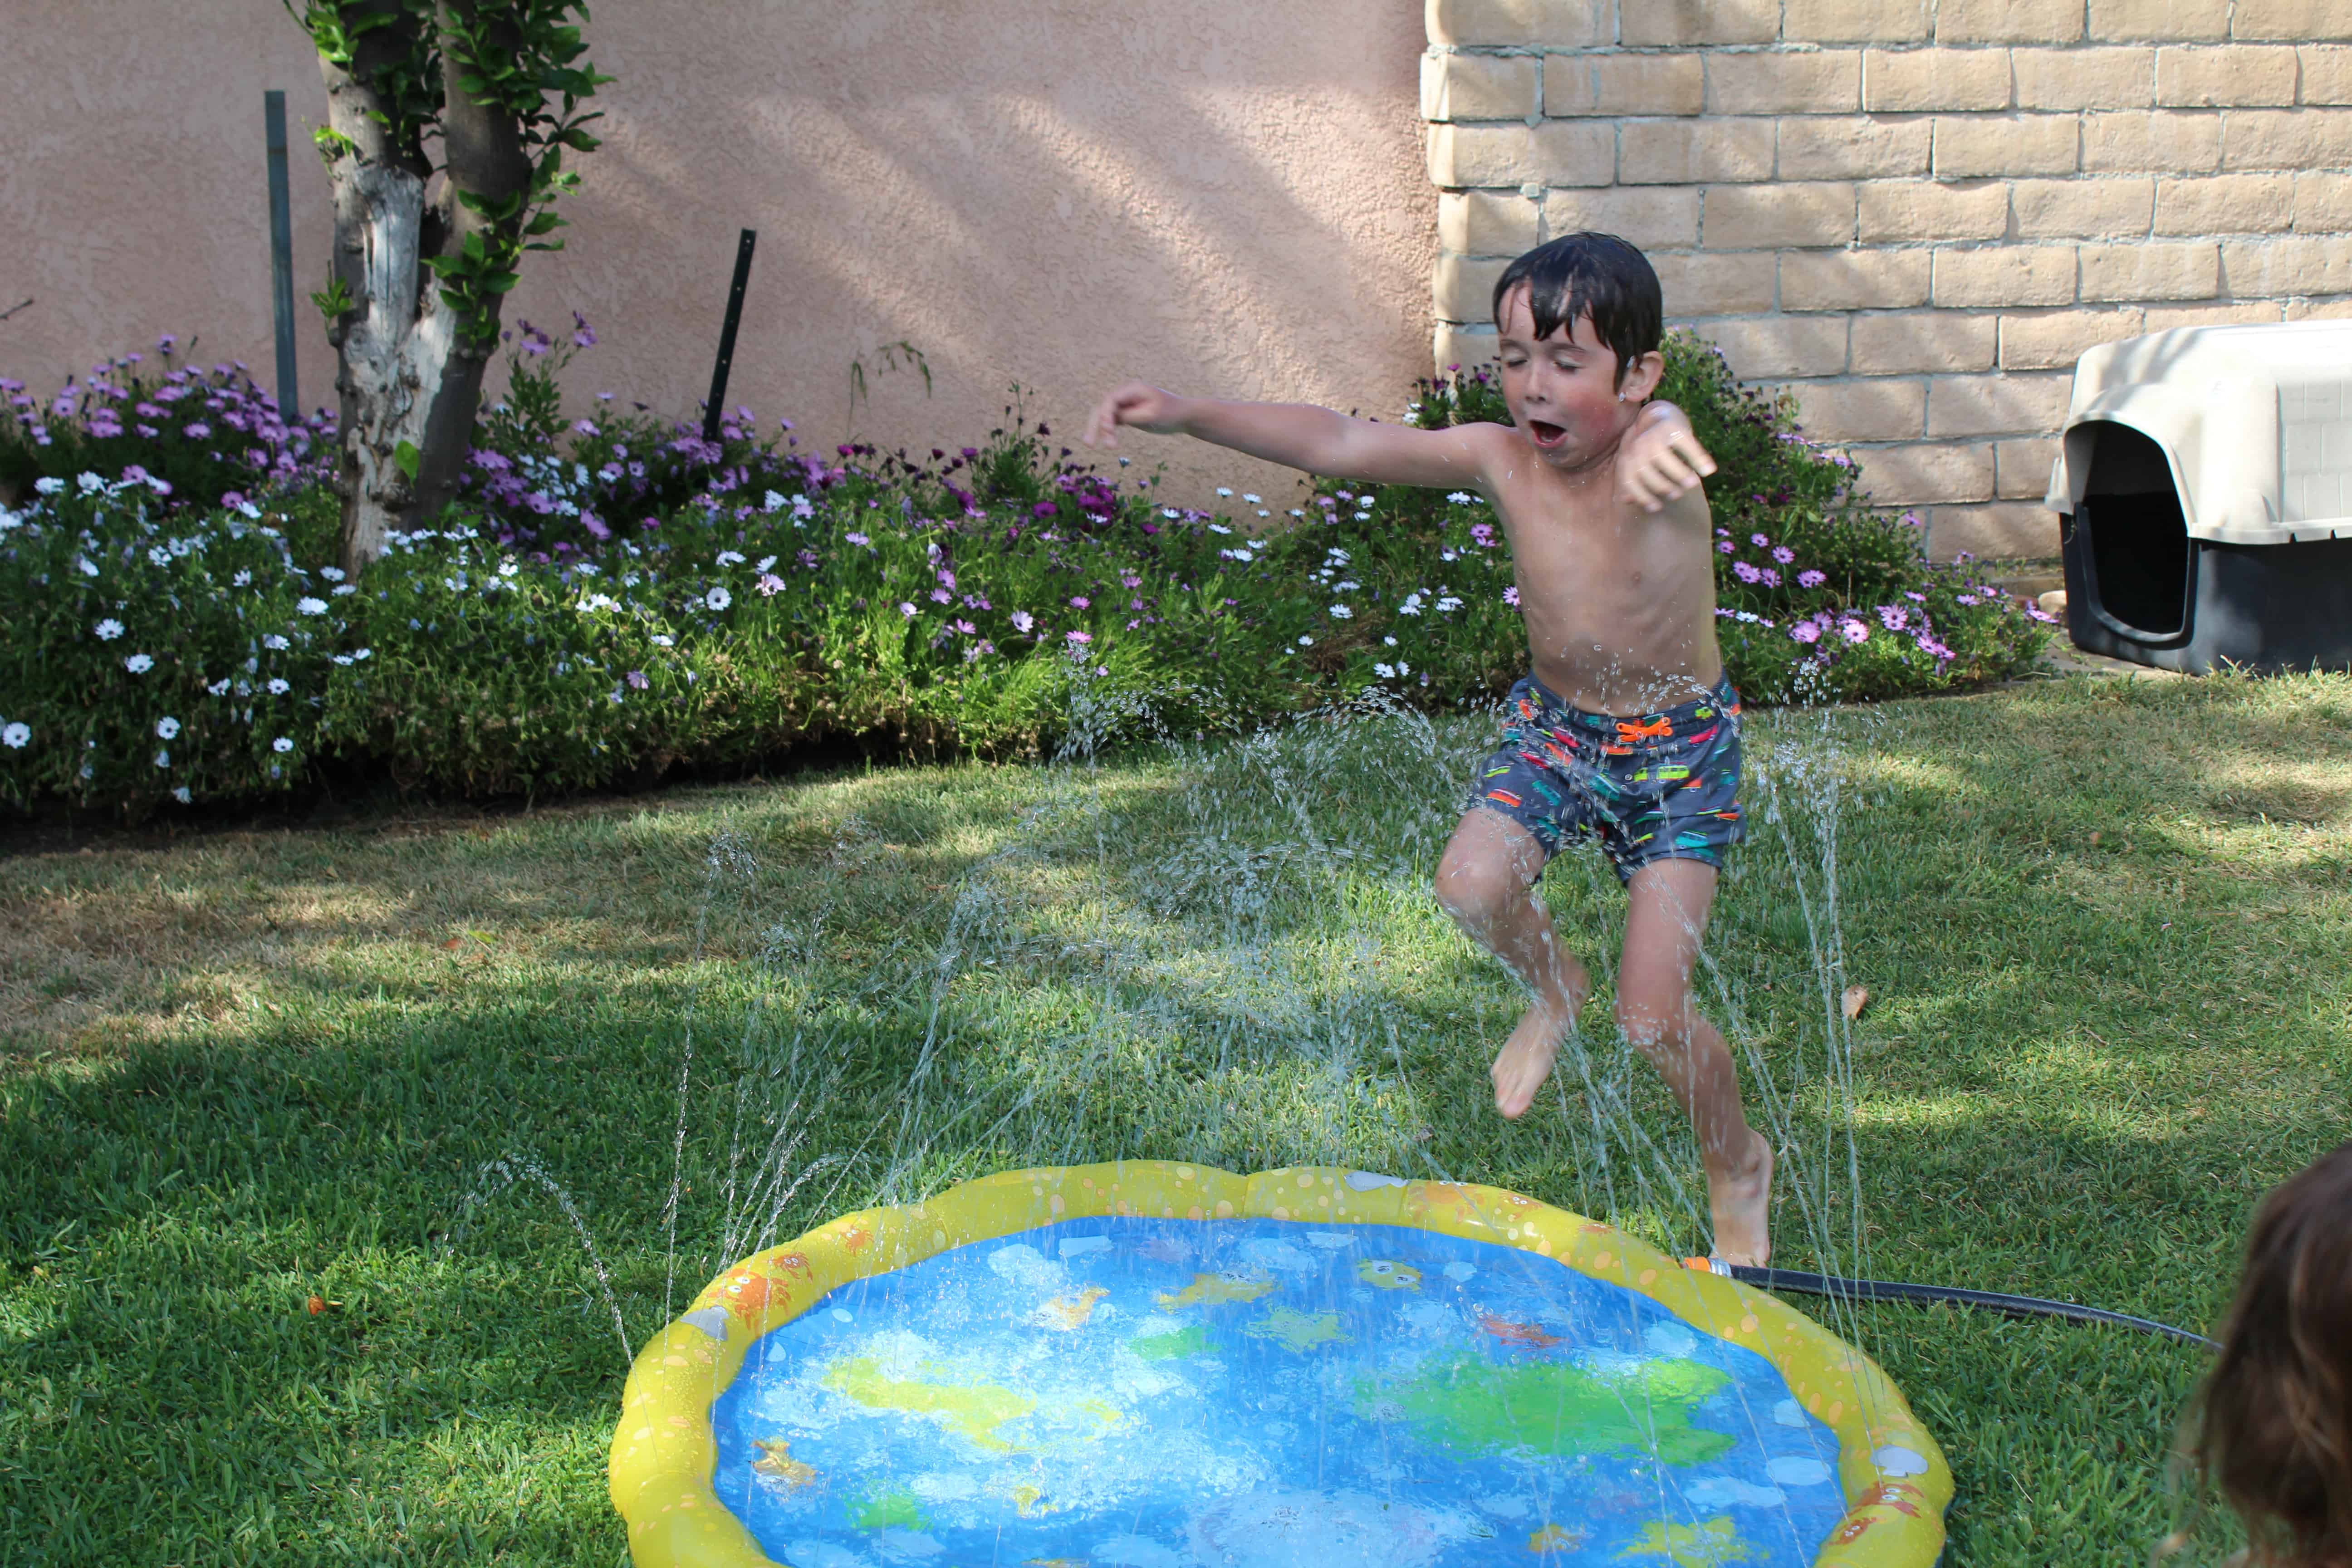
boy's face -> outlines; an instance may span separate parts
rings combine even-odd
[[[1616,353],[1597,336],[1589,310],[1559,324],[1549,337],[1537,339],[1528,289],[1522,287],[1507,295],[1499,322],[1499,357],[1503,394],[1513,417],[1548,465],[1563,469],[1579,469],[1609,454],[1633,423],[1663,369],[1662,356],[1654,352],[1643,355],[1621,382]]]

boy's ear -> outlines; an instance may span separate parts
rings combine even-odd
[[[1652,350],[1639,356],[1622,376],[1619,389],[1621,396],[1626,401],[1635,403],[1643,402],[1654,393],[1663,377],[1664,359],[1661,351]]]

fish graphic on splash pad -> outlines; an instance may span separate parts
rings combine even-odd
[[[1535,1350],[1549,1349],[1562,1342],[1561,1337],[1549,1332],[1532,1324],[1509,1321],[1482,1310],[1475,1312],[1475,1320],[1480,1331],[1513,1348]]]
[[[1276,1307],[1266,1315],[1245,1325],[1242,1332],[1253,1337],[1271,1340],[1295,1352],[1305,1353],[1325,1344],[1347,1342],[1349,1338],[1340,1328],[1337,1313],[1307,1314],[1285,1307]]]
[[[814,1467],[792,1458],[789,1441],[760,1440],[754,1444],[761,1456],[751,1463],[751,1468],[755,1475],[777,1483],[788,1490],[797,1490],[815,1483],[818,1475]]]
[[[1085,1325],[1093,1315],[1097,1303],[1109,1293],[1100,1286],[1091,1286],[1071,1297],[1055,1299],[1044,1303],[1034,1316],[1034,1320],[1043,1325],[1066,1332],[1071,1332]]]
[[[1241,1278],[1220,1274],[1196,1274],[1189,1286],[1177,1293],[1158,1295],[1154,1300],[1160,1310],[1170,1310],[1196,1306],[1211,1306],[1251,1302],[1273,1291],[1277,1286],[1270,1279]]]
[[[1422,1276],[1419,1270],[1410,1266],[1384,1259],[1363,1259],[1355,1266],[1355,1274],[1360,1281],[1376,1289],[1386,1290],[1410,1289],[1418,1291]]]
[[[1527,1543],[1528,1550],[1540,1556],[1573,1552],[1583,1546],[1589,1539],[1589,1532],[1582,1529],[1570,1529],[1554,1522],[1530,1534]]]
[[[1753,1560],[1748,1544],[1738,1537],[1734,1522],[1727,1515],[1685,1526],[1653,1521],[1646,1525],[1642,1536],[1618,1554],[1621,1560],[1656,1559],[1672,1564],[1674,1568],[1716,1568]]]

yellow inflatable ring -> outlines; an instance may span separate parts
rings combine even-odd
[[[1749,1287],[1689,1268],[1610,1227],[1502,1189],[1404,1180],[1337,1169],[1289,1168],[1244,1177],[1191,1163],[1126,1162],[1006,1173],[959,1184],[921,1204],[852,1213],[726,1270],[636,1356],[610,1453],[609,1483],[637,1568],[772,1568],[777,1562],[721,1500],[713,1406],[727,1394],[762,1335],[797,1321],[841,1288],[908,1268],[955,1249],[1078,1220],[1163,1222],[1159,1235],[1234,1220],[1290,1222],[1319,1247],[1347,1249],[1355,1226],[1394,1227],[1531,1254],[1513,1266],[1540,1274],[1539,1258],[1650,1303],[1639,1310],[1674,1332],[1665,1313],[1693,1332],[1766,1362],[1804,1413],[1835,1438],[1830,1525],[1810,1560],[1820,1568],[1928,1568],[1939,1559],[1953,1480],[1939,1450],[1880,1367],[1793,1309]],[[1749,1562],[1726,1520],[1652,1527],[1650,1535],[1608,1558],[1660,1565]],[[1584,1537],[1568,1524],[1549,1524],[1528,1535],[1528,1555],[1486,1548],[1481,1561],[1566,1562]],[[1317,1316],[1293,1312],[1269,1331],[1255,1323],[1241,1332],[1276,1335],[1296,1354],[1346,1335]],[[1425,1300],[1415,1268],[1368,1258],[1353,1263],[1353,1279],[1415,1303]],[[921,1521],[901,1501],[868,1504],[866,1529],[908,1531]],[[1047,1330],[1083,1323],[1105,1291],[1098,1288],[1039,1309],[1061,1315]],[[803,1484],[814,1473],[786,1452],[760,1466],[772,1487]],[[1251,1281],[1202,1273],[1209,1304],[1250,1300]],[[1147,1542],[1094,1561],[1149,1563],[1186,1560]],[[957,1430],[1008,1455],[1026,1450],[960,1415]],[[1027,1245],[997,1250],[1029,1270],[1061,1268]],[[1488,1330],[1520,1352],[1529,1326],[1505,1322]],[[820,1547],[803,1568],[866,1559]],[[962,1559],[928,1542],[934,1568],[951,1568]],[[1190,1291],[1156,1298],[1161,1309],[1192,1306]],[[1223,1527],[1264,1534],[1264,1522],[1234,1517]],[[1341,1515],[1326,1531],[1377,1529]],[[1010,1494],[1029,1517],[1036,1489]],[[1774,1412],[1784,1426],[1798,1426],[1786,1400]],[[836,1329],[814,1318],[797,1332]]]

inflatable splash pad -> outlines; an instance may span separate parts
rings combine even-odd
[[[1497,1563],[1927,1568],[1939,1557],[1952,1482],[1938,1450],[1876,1365],[1790,1307],[1736,1281],[1692,1271],[1610,1227],[1497,1189],[1314,1168],[1236,1176],[1202,1166],[1132,1163],[1005,1173],[956,1186],[920,1205],[855,1213],[729,1269],[637,1357],[611,1452],[610,1484],[638,1568],[874,1568],[900,1563],[936,1568],[1453,1568]]]

